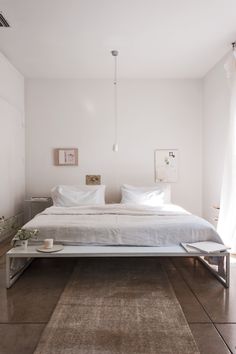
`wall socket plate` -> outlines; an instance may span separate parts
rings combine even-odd
[[[100,185],[101,183],[101,175],[86,175],[86,185]]]

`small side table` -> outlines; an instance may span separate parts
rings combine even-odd
[[[52,199],[49,197],[32,197],[30,198],[25,200],[25,210],[24,215],[25,223],[32,219],[34,216],[41,212],[48,207],[50,207],[53,203],[52,204]]]

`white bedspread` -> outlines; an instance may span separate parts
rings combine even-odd
[[[72,207],[51,207],[36,216],[23,227],[27,229],[39,229],[38,241],[48,238],[52,238],[56,241],[64,244],[83,245],[115,245],[150,246],[162,246],[175,245],[181,242],[213,241],[223,243],[213,226],[208,222],[201,218],[193,215],[178,206],[171,204],[160,207],[148,207],[118,204]]]

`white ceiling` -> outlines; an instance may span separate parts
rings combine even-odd
[[[0,10],[10,23],[11,28],[0,28],[0,49],[21,72],[27,77],[56,77],[61,78],[110,77],[113,73],[113,59],[110,53],[111,48],[120,50],[118,61],[119,67],[119,77],[140,78],[199,78],[204,76],[209,69],[226,54],[230,47],[230,42],[236,40],[236,0],[230,0],[0,0]]]

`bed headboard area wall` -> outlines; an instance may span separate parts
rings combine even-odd
[[[179,159],[178,164],[179,172],[178,181],[172,184],[172,201],[183,206],[192,212],[201,215],[202,207],[202,140],[202,80],[178,80],[130,79],[119,81],[118,100],[118,135],[119,151],[115,153],[111,149],[114,142],[114,107],[113,102],[112,79],[86,79],[82,80],[46,79],[31,79],[26,82],[26,182],[28,196],[39,196],[48,195],[51,188],[57,184],[85,184],[85,178],[87,174],[101,175],[102,183],[107,186],[106,194],[108,202],[120,202],[120,186],[124,183],[135,185],[154,185],[154,149],[179,149]],[[64,148],[68,147],[79,148],[79,159],[78,166],[55,166],[53,160],[53,154],[54,148]]]

